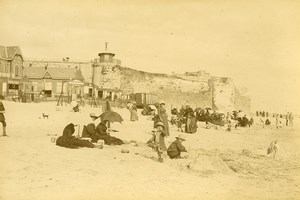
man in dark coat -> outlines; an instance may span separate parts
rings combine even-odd
[[[185,132],[190,133],[191,133],[190,127],[191,121],[191,117],[193,113],[193,109],[188,105],[186,105],[186,108],[183,116],[185,117],[185,123],[186,121],[185,126]]]
[[[167,152],[168,156],[172,159],[181,158],[181,152],[187,152],[186,148],[182,145],[182,142],[186,140],[185,139],[183,135],[179,135],[174,142],[171,143],[167,150]]]
[[[69,148],[73,148],[73,149],[77,148],[82,147],[94,148],[94,145],[90,142],[86,140],[84,140],[77,138],[74,136],[73,135],[75,131],[75,126],[72,122],[65,127],[63,131],[63,135],[59,137],[56,141],[56,145],[63,147]]]

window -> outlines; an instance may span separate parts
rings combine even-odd
[[[15,65],[15,76],[17,77],[19,74],[19,66],[17,65]]]
[[[19,85],[17,84],[8,84],[8,88],[11,90],[18,90],[19,89]]]

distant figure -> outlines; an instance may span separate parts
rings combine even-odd
[[[111,96],[107,96],[105,100],[102,104],[102,112],[112,111],[111,108],[110,100]],[[107,121],[107,128],[110,128],[110,123],[111,122]]]
[[[279,127],[279,121],[278,114],[275,119],[275,123],[277,130]]]
[[[31,93],[30,97],[32,102],[34,102],[34,93]]]
[[[274,159],[279,149],[278,142],[279,141],[275,140],[271,142],[269,147],[267,151],[267,154],[272,154],[272,156]]]
[[[253,125],[254,121],[253,117],[251,117],[249,121],[249,127],[251,127]]]
[[[266,119],[265,124],[266,125],[271,125],[271,123],[269,119]]]
[[[2,124],[3,129],[3,133],[2,136],[7,136],[6,131],[6,126],[5,115],[4,117],[5,110],[4,106],[2,102],[3,99],[4,101],[4,96],[0,95],[0,121]]]
[[[232,130],[232,126],[231,121],[228,121],[228,123],[226,131],[230,132]]]
[[[288,111],[285,117],[286,119],[286,126],[290,125],[289,124],[289,113]]]
[[[189,105],[186,105],[186,108],[183,115],[185,118],[185,132],[188,133],[192,133],[192,130],[190,129],[191,127],[192,118],[193,110]]]
[[[290,113],[288,119],[289,117],[289,126],[293,126],[293,117],[292,112]]]
[[[171,143],[167,150],[167,152],[168,156],[172,159],[177,159],[181,158],[181,152],[187,152],[186,148],[182,145],[182,142],[186,141],[185,140],[185,138],[181,133],[176,139],[175,141]]]
[[[114,101],[115,103],[118,98],[117,94],[114,94]]]
[[[132,102],[134,103],[129,107],[130,115],[130,120],[133,121],[138,121],[137,109],[136,102]]]

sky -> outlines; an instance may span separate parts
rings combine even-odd
[[[218,0],[187,0],[177,1],[157,0],[147,1],[139,0],[125,1],[86,0],[60,1],[56,0],[32,1],[0,0],[0,45],[20,46],[25,58],[55,58],[70,57],[70,60],[92,60],[97,58],[98,53],[104,51],[105,42],[108,42],[108,50],[116,54],[116,58],[121,60],[123,66],[144,71],[171,74],[172,72],[181,73],[188,71],[204,70],[215,76],[233,77],[236,87],[247,87],[249,95],[252,100],[252,110],[261,109],[277,112],[285,112],[289,111],[300,113],[300,11],[300,1],[294,0],[267,0],[263,1],[253,0],[230,0],[224,1]]]

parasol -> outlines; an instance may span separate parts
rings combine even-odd
[[[122,117],[121,118],[120,114],[117,113],[112,111],[107,111],[103,113],[100,116],[100,117],[102,121],[106,121],[106,120],[110,122],[117,122],[122,123],[122,121],[124,121]]]

